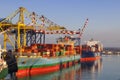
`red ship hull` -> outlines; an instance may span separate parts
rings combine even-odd
[[[97,60],[101,58],[101,56],[98,56],[94,57],[90,57],[80,58],[80,61],[93,61]]]

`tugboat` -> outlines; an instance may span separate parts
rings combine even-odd
[[[102,54],[103,48],[102,42],[101,44],[100,41],[96,41],[92,39],[88,41],[83,45],[82,46],[82,50],[81,59],[79,60],[84,61],[91,61],[95,60],[100,59]]]

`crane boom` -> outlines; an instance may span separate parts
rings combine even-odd
[[[66,28],[55,23],[43,15],[42,14],[40,18],[39,18],[42,22],[42,26],[45,26],[45,23],[48,24],[47,30],[57,30],[66,29]]]
[[[86,27],[88,23],[88,18],[87,18],[84,24],[84,25],[80,31],[80,38],[81,38]]]

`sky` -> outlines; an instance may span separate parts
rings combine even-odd
[[[0,17],[6,17],[8,16],[20,7],[25,7],[28,11],[32,12],[33,11],[40,15],[44,15],[51,20],[58,24],[66,27],[67,29],[74,30],[81,28],[82,28],[87,17],[89,19],[88,24],[83,34],[82,38],[82,42],[89,40],[92,38],[95,40],[98,40],[102,42],[105,48],[106,47],[120,47],[120,36],[119,38],[120,32],[120,0],[11,0],[5,1],[7,0],[1,0],[0,3]]]

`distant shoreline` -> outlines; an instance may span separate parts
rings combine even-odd
[[[114,47],[106,47],[105,49],[104,47],[103,54],[112,55],[116,55],[120,54],[120,48],[116,47],[118,48]]]

